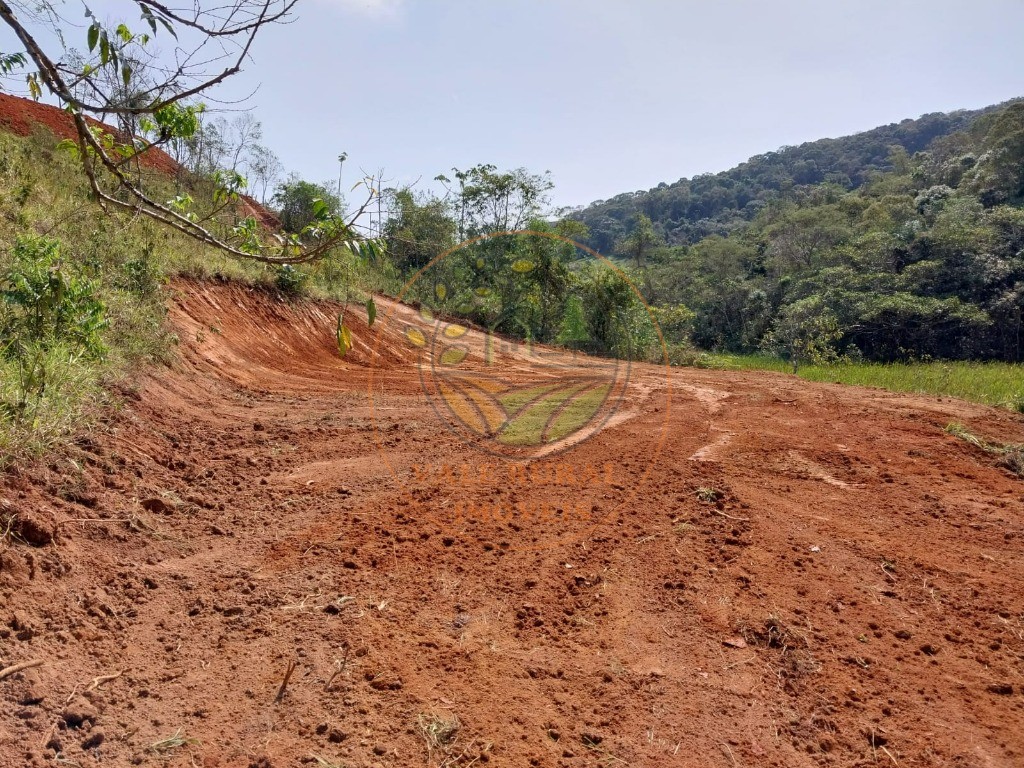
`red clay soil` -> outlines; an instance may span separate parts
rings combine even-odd
[[[380,300],[382,316],[372,330],[349,309],[357,347],[342,361],[334,348],[335,305],[285,302],[239,285],[175,283],[170,317],[181,339],[179,361],[147,376],[110,421],[48,464],[12,472],[0,485],[0,512],[14,518],[14,535],[0,546],[0,666],[43,662],[0,681],[0,764],[269,766],[1024,766],[1024,482],[942,429],[954,419],[992,440],[1024,441],[1020,416],[959,401],[808,382],[778,374],[634,368],[621,417],[561,456],[533,461],[526,484],[497,472],[481,478],[479,453],[453,433],[424,398],[415,354],[401,335],[414,313]],[[451,513],[461,504],[485,510],[526,501],[594,513],[533,519]],[[523,368],[514,351],[499,359],[513,380]],[[544,467],[577,467],[576,480]],[[603,469],[581,483],[582,467]]]
[[[28,136],[39,126],[44,127],[59,139],[77,139],[77,133],[72,116],[59,108],[24,98],[0,93],[0,129],[22,136]],[[175,176],[184,170],[173,158],[161,149],[155,147],[140,155],[140,162],[146,169],[168,176]],[[254,217],[266,228],[277,230],[282,226],[276,216],[251,197],[242,194],[241,215]],[[88,117],[91,124],[104,125]],[[110,131],[117,131],[109,126],[103,126]]]

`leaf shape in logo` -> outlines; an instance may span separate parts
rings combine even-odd
[[[606,383],[585,390],[572,397],[549,421],[543,437],[545,442],[556,442],[576,432],[591,422],[603,405],[611,389],[611,383]]]
[[[525,405],[543,395],[560,386],[560,383],[549,383],[523,389],[509,391],[499,397],[502,406],[510,413],[514,413],[518,411]]]
[[[344,358],[347,353],[352,347],[353,343],[350,329],[344,325],[342,315],[338,315],[336,334],[336,341],[340,356]]]
[[[548,424],[568,400],[583,390],[593,386],[593,382],[576,380],[555,388],[527,403],[511,417],[498,435],[499,441],[507,445],[522,446],[535,446],[543,443]]]
[[[518,259],[511,264],[511,269],[517,273],[524,274],[533,270],[535,266],[534,263],[526,259]]]
[[[473,385],[472,380],[460,377],[450,377],[437,380],[438,388],[446,404],[458,421],[473,432],[485,436],[494,434],[506,423],[506,414],[496,399],[489,393]]]
[[[441,353],[439,361],[442,366],[455,366],[462,362],[468,355],[468,349],[464,347],[448,346]]]
[[[426,339],[422,331],[414,327],[407,328],[405,333],[406,337],[411,344],[416,347],[424,347],[426,344]]]
[[[459,338],[466,334],[467,330],[465,327],[457,324],[450,324],[443,331],[444,336],[451,339]]]

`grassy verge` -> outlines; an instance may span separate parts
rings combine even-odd
[[[179,275],[201,278],[217,277],[277,287],[294,299],[305,295],[361,301],[365,290],[397,290],[394,277],[346,253],[284,274],[278,267],[237,260],[144,218],[116,212],[106,214],[90,199],[80,166],[68,155],[54,149],[58,140],[42,128],[28,138],[0,131],[0,466],[45,452],[87,429],[113,400],[110,393],[127,381],[143,366],[170,359],[177,340],[165,325],[167,280]],[[15,282],[34,265],[24,258],[26,240],[37,244],[27,249],[43,252],[42,242],[57,243],[57,261],[37,262],[34,267],[56,268],[64,278],[87,287],[88,298],[102,305],[101,327],[87,348],[68,339],[68,330],[42,329],[26,334],[27,321],[37,309],[10,298]],[[173,179],[156,175],[146,179],[147,192],[158,199],[171,199],[179,192]]]
[[[1024,412],[1024,365],[995,362],[929,362],[885,364],[865,363],[846,363],[800,367],[797,376],[810,381],[829,382],[888,389],[892,391],[954,397],[966,400]],[[765,355],[738,355],[708,354],[698,361],[702,367],[738,370],[766,370],[791,374],[791,365],[783,360]]]

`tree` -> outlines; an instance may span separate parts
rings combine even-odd
[[[638,270],[645,268],[645,259],[651,250],[664,243],[655,231],[651,220],[646,214],[640,213],[636,216],[633,231],[620,242],[619,248],[622,253],[633,260],[635,266]]]
[[[439,175],[436,179],[445,185],[451,199],[461,238],[521,229],[528,221],[545,213],[549,202],[548,193],[553,187],[549,174],[533,174],[522,168],[501,172],[493,164],[481,164],[467,170],[453,169],[457,188],[447,176]]]
[[[250,147],[246,157],[246,163],[248,170],[248,177],[260,190],[260,200],[262,204],[266,204],[267,193],[268,189],[274,186],[283,173],[284,167],[277,155],[270,148],[260,144],[255,144]]]
[[[646,313],[633,287],[621,273],[605,266],[594,264],[580,274],[578,289],[586,318],[590,340],[590,350],[629,359],[636,359],[638,353],[645,352],[651,341],[652,326],[649,321],[643,323],[641,316]]]
[[[1001,203],[1019,201],[1024,197],[1024,103],[1017,102],[993,117],[986,123],[987,131],[982,147],[984,153],[980,156],[968,182],[969,188],[977,193],[983,204],[988,207]]]
[[[513,270],[522,275],[523,282],[529,287],[528,295],[522,298],[532,338],[543,342],[550,341],[559,330],[559,322],[565,314],[565,302],[571,281],[569,264],[578,257],[575,241],[584,239],[588,233],[585,225],[569,219],[553,225],[543,220],[535,220],[529,223],[529,230],[538,234],[520,235],[516,248],[517,259],[513,264]]]
[[[530,261],[521,259],[517,249],[523,244],[518,235],[531,221],[543,217],[549,205],[548,193],[553,186],[548,173],[534,174],[522,168],[501,172],[494,165],[484,164],[464,171],[454,168],[455,182],[443,175],[436,177],[447,189],[447,200],[460,239],[477,239],[454,253],[444,266],[451,276],[449,303],[490,330],[500,330],[523,337],[530,332],[531,311],[528,305],[531,283],[525,267]]]
[[[767,349],[784,354],[792,366],[795,375],[800,365],[805,363],[822,364],[836,359],[835,345],[842,335],[837,318],[825,305],[820,297],[815,296],[786,306],[779,315],[764,344]]]
[[[229,152],[226,131],[226,121],[210,119],[203,103],[188,106],[195,111],[196,123],[195,130],[187,135],[175,136],[167,142],[173,158],[193,177],[206,177],[224,168],[226,158]]]
[[[239,115],[229,122],[225,121],[226,127],[223,133],[229,136],[228,143],[231,163],[228,170],[235,171],[241,167],[247,150],[263,138],[263,130],[262,125],[249,111]]]
[[[303,180],[293,173],[286,182],[279,185],[272,200],[277,207],[280,220],[285,230],[292,233],[301,234],[322,215],[324,209],[329,215],[341,216],[342,201],[325,185],[317,184]]]
[[[88,53],[81,62],[67,56],[66,42],[77,29],[60,16],[57,0],[18,2],[0,0],[0,19],[10,27],[24,48],[23,59],[36,67],[26,75],[29,91],[38,100],[44,89],[63,104],[73,118],[77,136],[72,146],[100,206],[140,213],[235,256],[275,264],[314,261],[343,243],[358,251],[365,240],[354,227],[369,200],[348,221],[322,207],[303,235],[266,240],[253,216],[239,222],[235,205],[246,183],[236,171],[217,175],[213,209],[200,215],[183,195],[170,202],[161,202],[145,192],[137,158],[176,139],[187,140],[196,135],[202,108],[195,100],[239,72],[259,33],[269,26],[289,19],[298,0],[196,0],[176,7],[157,0],[133,0],[121,4],[121,17],[104,23],[86,8],[85,42]],[[86,118],[115,117],[121,124],[137,125],[140,134],[116,135]],[[162,56],[155,54],[154,39],[166,36],[174,40],[174,51]],[[125,90],[135,76],[142,87]],[[145,77],[137,78],[140,65]]]
[[[383,228],[383,236],[388,254],[395,265],[401,272],[410,275],[426,266],[430,261],[455,245],[456,223],[450,216],[445,202],[432,196],[422,195],[418,197],[408,188],[390,191],[392,212]],[[435,274],[441,270],[432,270]]]

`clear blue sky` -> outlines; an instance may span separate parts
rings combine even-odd
[[[424,188],[436,174],[482,162],[553,172],[557,204],[580,204],[696,174],[724,170],[760,152],[823,137],[843,135],[928,112],[975,108],[1024,94],[1024,2],[1020,0],[550,0],[301,0],[294,24],[268,30],[255,46],[251,64],[222,95],[239,94],[260,86],[250,103],[265,128],[266,140],[289,169],[315,181],[336,178],[338,152],[350,154],[344,172],[350,188],[360,167],[405,183],[422,176]],[[120,3],[97,1],[97,9],[117,9]]]

